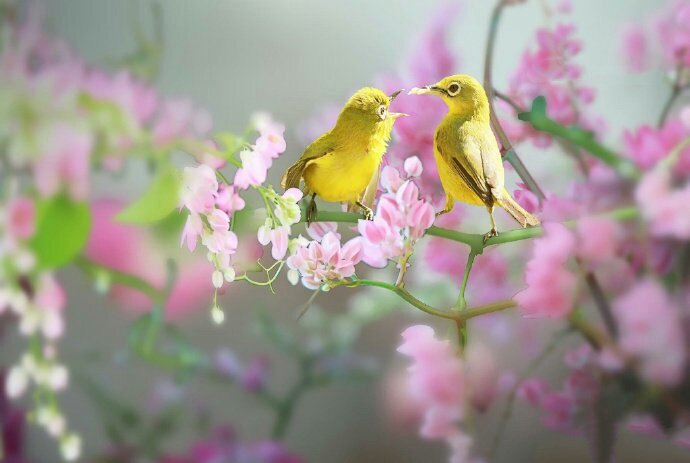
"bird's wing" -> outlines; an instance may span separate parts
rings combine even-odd
[[[373,209],[376,195],[378,189],[380,177],[381,168],[382,167],[378,166],[367,187],[363,193],[361,200],[362,203],[368,207]]]
[[[504,176],[503,159],[495,136],[490,127],[486,127],[481,132],[479,139],[479,143],[484,174],[487,184],[491,189],[492,196],[497,199],[503,196],[504,186]]]
[[[451,124],[445,124],[440,127],[436,134],[436,148],[442,158],[474,193],[487,205],[492,204],[492,186],[487,182],[482,155],[482,141],[473,136],[467,134],[463,129]]]
[[[309,162],[332,152],[333,148],[330,142],[329,132],[324,134],[308,145],[298,161],[285,171],[281,180],[281,187],[284,189],[295,188],[299,188],[300,182],[305,168]]]

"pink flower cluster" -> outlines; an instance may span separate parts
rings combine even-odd
[[[398,352],[410,358],[414,362],[408,369],[408,389],[410,396],[423,410],[423,419],[420,431],[421,436],[430,439],[445,439],[452,450],[451,463],[459,463],[467,461],[472,439],[460,430],[459,426],[464,418],[466,404],[465,375],[463,361],[455,355],[453,346],[449,342],[436,339],[433,328],[423,325],[416,325],[408,328],[402,332],[403,343],[398,347]]]
[[[322,238],[309,241],[303,238],[295,240],[295,248],[286,261],[289,268],[288,278],[294,285],[301,279],[303,285],[310,289],[328,288],[331,284],[338,283],[355,274],[355,265],[362,260],[362,239],[358,236],[341,245],[340,236],[333,231],[327,231]]]
[[[233,213],[244,208],[245,204],[243,199],[235,192],[233,186],[220,186],[216,177],[216,172],[210,167],[203,164],[197,167],[188,167],[184,169],[181,197],[182,205],[190,212],[182,234],[182,242],[187,244],[190,251],[194,250],[199,239],[209,252],[209,259],[214,265],[216,269],[212,278],[215,288],[221,288],[224,280],[230,282],[235,279],[235,271],[231,264],[231,256],[237,252],[238,240],[237,236],[230,228],[230,218]]]
[[[433,154],[433,143],[435,130],[446,111],[446,105],[438,98],[418,98],[400,95],[395,102],[398,111],[415,115],[415,118],[402,118],[397,121],[394,128],[397,138],[388,150],[387,157],[393,167],[400,167],[411,156],[418,156],[425,170],[417,179],[422,194],[435,200],[442,200],[442,191]],[[406,64],[405,69],[398,75],[384,75],[381,79],[381,87],[388,92],[430,84],[456,72],[458,68],[458,63],[447,42],[450,28],[458,17],[460,2],[447,2],[441,6],[422,33]]]
[[[97,155],[103,167],[111,170],[120,168],[125,157],[139,153],[138,146],[149,146],[149,142],[161,149],[170,148],[181,140],[206,136],[212,124],[208,113],[183,100],[162,100],[152,87],[135,79],[127,71],[111,74],[90,66],[65,42],[44,32],[42,15],[36,13],[37,8],[30,8],[28,19],[11,25],[0,57],[1,91],[8,95],[9,120],[1,121],[7,127],[9,168],[32,168],[36,187],[43,197],[66,191],[74,200],[84,201],[89,193],[90,169]],[[39,117],[35,120],[15,113],[22,108]]]
[[[405,160],[404,167],[407,178],[402,178],[396,168],[385,166],[382,172],[381,184],[385,191],[379,198],[375,215],[373,221],[363,220],[358,221],[358,229],[363,239],[364,255],[363,260],[368,264],[375,267],[384,267],[390,259],[402,266],[412,253],[414,245],[425,233],[428,228],[433,224],[435,216],[433,207],[430,203],[420,197],[419,191],[416,185],[411,179],[420,176],[422,172],[421,161],[416,157],[412,157]]]
[[[548,116],[564,125],[578,124],[593,128],[594,124],[588,123],[581,111],[594,100],[594,90],[579,83],[583,68],[574,62],[574,58],[580,53],[583,44],[575,37],[576,27],[571,24],[558,24],[552,28],[540,28],[536,34],[536,49],[524,51],[517,69],[510,79],[507,95],[522,108],[529,109],[534,99],[539,96],[546,96]],[[498,102],[498,107],[512,115],[501,120],[511,141],[516,142],[531,139],[537,147],[548,147],[551,142],[551,136],[537,132],[527,124],[516,121],[514,111],[506,103]]]
[[[268,170],[271,166],[274,159],[286,150],[286,143],[283,136],[285,129],[283,125],[273,121],[267,114],[262,114],[255,117],[254,124],[260,135],[250,149],[243,150],[240,154],[242,166],[236,171],[233,183],[239,190],[244,190],[251,186],[259,186],[265,182]]]
[[[690,135],[690,126],[677,119],[669,119],[660,129],[649,125],[643,125],[633,131],[627,129],[622,137],[625,149],[624,154],[632,160],[639,167],[644,170],[650,170],[660,161],[668,157],[675,147]],[[690,175],[690,146],[681,152],[675,170],[678,175]]]
[[[637,72],[647,70],[653,63],[660,61],[654,59],[653,54],[658,53],[661,57],[661,64],[666,68],[673,71],[677,70],[679,66],[683,68],[690,68],[690,2],[686,0],[674,0],[659,14],[654,17],[648,23],[634,24],[627,25],[621,36],[621,50],[626,66],[630,71]]]
[[[674,189],[673,175],[668,166],[660,166],[643,176],[637,187],[635,194],[636,201],[640,207],[642,214],[649,224],[651,233],[658,237],[673,238],[683,240],[690,239],[690,216],[687,212],[687,208],[690,203],[690,184],[686,182],[683,186]]]
[[[658,282],[650,279],[640,281],[628,291],[617,298],[613,305],[613,311],[620,330],[620,337],[618,344],[623,353],[635,359],[639,373],[643,378],[658,384],[670,387],[677,385],[683,376],[687,360],[685,348],[685,341],[680,318],[680,309]]]
[[[617,252],[621,247],[622,231],[615,221],[601,217],[584,217],[578,223],[575,234],[559,223],[544,223],[544,237],[535,240],[533,256],[527,264],[525,274],[526,288],[514,297],[522,309],[525,316],[532,317],[549,317],[560,318],[566,316],[573,307],[577,282],[577,277],[565,266],[571,257],[576,257],[591,271],[617,264]]]
[[[571,369],[560,390],[552,390],[548,383],[543,380],[535,378],[529,379],[520,384],[518,390],[518,397],[526,401],[544,412],[543,421],[544,425],[553,429],[572,431],[577,430],[582,423],[582,413],[589,408],[592,402],[598,395],[599,387],[596,377],[596,357],[588,345],[584,344],[579,347],[567,353],[565,357],[565,365]]]

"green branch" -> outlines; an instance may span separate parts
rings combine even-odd
[[[76,265],[83,271],[96,280],[98,280],[101,276],[105,276],[110,284],[119,284],[136,290],[146,295],[156,304],[163,304],[165,297],[165,292],[157,288],[145,280],[134,275],[107,267],[92,261],[85,257],[81,256],[75,260]]]
[[[603,162],[612,167],[624,178],[630,179],[636,177],[639,173],[636,167],[629,161],[621,157],[615,152],[599,143],[594,137],[593,133],[576,126],[564,126],[549,117],[546,112],[546,100],[542,95],[534,100],[530,111],[524,112],[518,114],[518,119],[531,125],[535,130],[546,133],[564,140],[566,140],[588,152]]]
[[[490,246],[519,241],[534,238],[542,235],[543,231],[542,227],[533,227],[510,230],[511,231],[502,232],[497,236],[492,237],[484,243],[484,235],[480,234],[474,234],[432,226],[426,231],[426,235],[438,237],[458,242],[469,246],[471,251],[478,255],[482,253],[484,249]],[[318,222],[335,222],[355,224],[363,218],[360,214],[335,211],[319,211],[313,221]],[[640,214],[635,207],[625,207],[600,215],[616,220],[627,220],[635,218]],[[564,223],[567,227],[572,227],[578,222],[574,221],[569,221]]]
[[[369,280],[364,279],[351,282],[352,284],[342,283],[348,287],[367,286],[378,287],[391,291],[413,306],[428,314],[442,318],[452,320],[461,323],[478,316],[500,311],[517,306],[514,300],[509,300],[502,301],[461,311],[450,311],[440,310],[430,306],[415,297],[405,289],[392,284],[376,280]]]

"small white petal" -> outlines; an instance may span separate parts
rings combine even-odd
[[[232,282],[235,280],[236,274],[235,269],[231,267],[229,267],[225,269],[223,273],[224,277],[227,282]]]
[[[298,270],[296,269],[290,269],[287,273],[287,277],[289,282],[293,285],[296,285],[299,281],[300,275]]]
[[[28,386],[28,376],[25,370],[19,366],[13,366],[9,371],[6,380],[5,387],[7,396],[12,399],[16,398],[22,395]]]
[[[225,315],[223,311],[220,307],[216,305],[216,306],[212,307],[211,311],[211,315],[212,319],[215,324],[219,325],[223,323],[225,318]]]
[[[216,288],[220,288],[222,287],[224,278],[223,273],[218,270],[217,270],[213,272],[212,277],[213,286]]]
[[[79,436],[75,434],[71,433],[64,436],[61,440],[60,444],[60,448],[63,459],[70,461],[75,461],[80,457],[81,453],[81,440]]]

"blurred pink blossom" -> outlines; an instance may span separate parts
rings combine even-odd
[[[675,69],[679,63],[686,67],[690,67],[690,2],[687,0],[675,0],[669,4],[669,6],[659,17],[657,21],[656,28],[661,48],[669,68]]]
[[[466,387],[463,360],[455,355],[453,346],[449,342],[436,339],[433,328],[423,325],[417,325],[408,328],[402,332],[403,343],[398,347],[398,352],[410,358],[413,363],[408,369],[408,390],[411,398],[423,407],[423,420],[420,430],[421,436],[430,439],[443,439],[447,441],[452,451],[451,462],[464,461],[468,453],[471,440],[457,428],[464,416]]]
[[[690,184],[687,183],[679,188],[672,189],[673,181],[671,171],[665,168],[658,168],[646,173],[637,186],[635,193],[635,198],[641,209],[642,214],[649,223],[652,234],[661,237],[671,237],[686,240],[690,238],[690,215],[686,212],[687,206],[690,202]]]
[[[619,345],[623,352],[634,357],[639,362],[638,367],[640,374],[646,379],[665,386],[675,386],[682,378],[686,362],[685,343],[679,317],[680,312],[678,307],[658,282],[648,279],[639,282],[627,292],[616,299],[612,308],[619,326],[620,334]]]
[[[210,114],[205,110],[195,107],[189,100],[176,99],[172,99],[164,102],[153,128],[153,136],[154,142],[158,147],[163,146],[179,138],[197,137],[206,135],[212,127],[212,122]]]
[[[577,224],[577,229],[578,243],[576,251],[577,256],[585,263],[593,265],[600,264],[615,259],[622,235],[622,231],[617,221],[608,218],[591,216],[581,218]]]
[[[565,268],[565,264],[575,251],[575,239],[572,233],[564,226],[558,223],[544,223],[544,236],[534,241],[534,254],[526,266],[525,279],[528,287],[517,294],[515,298],[521,308],[524,315],[528,317],[546,317],[561,318],[568,314],[572,308],[576,282],[576,276]]]
[[[48,147],[43,155],[37,158],[34,165],[34,176],[37,188],[44,197],[52,196],[58,193],[61,188],[65,188],[74,200],[86,200],[89,190],[90,159],[93,142],[91,134],[83,130],[64,124],[60,124],[53,129]]]
[[[93,220],[92,229],[85,253],[88,258],[101,265],[140,277],[161,290],[165,284],[166,272],[166,256],[163,249],[149,230],[119,222],[114,218],[123,207],[121,202],[110,200],[102,200],[94,203],[91,208]],[[179,259],[178,274],[174,285],[165,305],[166,318],[178,319],[199,308],[206,308],[210,297],[212,267],[202,258],[189,256]],[[110,290],[110,294],[128,311],[141,312],[150,310],[152,302],[147,296],[133,289],[115,284]]]
[[[646,70],[649,65],[649,52],[647,40],[643,27],[638,24],[629,24],[624,29],[621,35],[621,54],[625,62],[626,67],[629,71],[636,72],[640,72]]]
[[[639,167],[644,170],[648,170],[655,166],[659,161],[666,158],[677,145],[690,135],[690,128],[686,127],[679,120],[671,119],[661,128],[644,125],[633,131],[627,130],[623,136],[623,142],[626,149],[624,153]],[[680,155],[677,167],[678,172],[684,174],[690,173],[690,148],[686,148]]]
[[[33,199],[23,196],[10,199],[6,206],[4,217],[0,219],[0,223],[4,221],[4,225],[9,237],[13,241],[17,241],[26,239],[32,236],[35,231],[36,223],[35,225],[36,215],[35,204]]]

